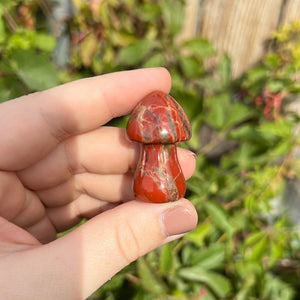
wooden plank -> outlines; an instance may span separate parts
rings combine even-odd
[[[281,25],[284,24],[289,23],[296,20],[299,21],[300,21],[300,0],[286,0],[286,2],[283,8],[282,16]]]
[[[199,0],[186,0],[185,3],[185,17],[183,27],[181,32],[178,36],[176,40],[179,43],[185,40],[190,39],[196,36],[197,32],[198,25],[199,19],[200,4]]]
[[[210,40],[220,53],[228,53],[232,59],[233,76],[237,77],[248,68],[259,60],[262,56],[264,52],[264,43],[269,37],[272,31],[276,29],[281,11],[282,4],[282,0],[226,0],[204,0],[203,4],[201,20],[201,28],[200,35]],[[212,60],[210,63],[214,63]]]

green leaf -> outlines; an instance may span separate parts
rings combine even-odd
[[[269,138],[273,136],[274,137],[280,137],[289,139],[291,137],[292,131],[292,124],[282,119],[280,119],[275,122],[266,122],[262,124],[261,125],[258,129],[260,133]]]
[[[113,46],[120,46],[125,47],[137,41],[137,37],[136,37],[132,34],[126,33],[128,32],[119,31],[111,29],[110,32],[110,40]]]
[[[226,212],[221,206],[214,202],[210,201],[206,201],[202,204],[204,204],[205,209],[210,217],[212,218],[214,224],[221,230],[227,232],[230,236],[233,234],[234,230],[233,226],[229,223],[228,218]]]
[[[180,276],[188,280],[204,283],[212,289],[215,294],[219,297],[225,297],[229,294],[232,289],[231,285],[230,280],[223,276],[217,273],[205,270],[200,266],[196,266],[192,267],[179,269],[179,276]]]
[[[276,145],[275,147],[271,148],[269,152],[268,153],[272,156],[276,158],[289,153],[291,150],[293,146],[293,145],[292,141],[287,139],[288,140],[283,140]]]
[[[206,89],[209,91],[215,91],[217,92],[222,90],[223,88],[221,82],[212,76],[213,77],[208,76],[204,76],[204,77],[199,79],[196,81],[198,85],[202,88]]]
[[[164,57],[162,53],[159,53],[155,54],[147,60],[143,66],[144,68],[159,67],[163,66],[164,64]]]
[[[246,125],[239,126],[231,131],[230,133],[230,137],[236,139],[240,140],[244,142],[249,142],[252,144],[260,144],[264,146],[269,144],[268,143],[254,127],[249,124],[244,124]]]
[[[195,56],[198,57],[204,58],[212,56],[216,54],[216,52],[214,48],[210,42],[206,40],[199,37],[197,38],[195,38],[185,41],[182,46],[184,50],[185,49],[188,50],[190,54]]]
[[[280,63],[280,59],[278,55],[274,53],[270,53],[263,59],[263,63],[267,66],[266,67],[273,69],[274,69],[278,68]]]
[[[82,62],[85,67],[90,67],[92,62],[93,57],[96,52],[98,44],[98,41],[95,35],[91,34],[87,36],[81,44],[80,47],[80,55]]]
[[[5,41],[6,37],[6,33],[4,24],[3,15],[4,9],[2,5],[0,5],[0,43],[3,43]]]
[[[188,78],[195,78],[199,77],[202,72],[202,70],[201,66],[197,60],[191,57],[183,56],[182,55],[179,59],[179,63],[185,76]]]
[[[202,123],[203,118],[202,114],[199,113],[195,118],[191,119],[192,127],[192,136],[190,140],[186,143],[191,149],[199,149],[200,145],[200,141],[198,135],[199,129]]]
[[[284,253],[284,246],[277,241],[271,241],[270,244],[270,258],[269,265],[273,266],[272,265],[280,258],[283,257]]]
[[[7,47],[6,47],[8,51],[12,51],[24,49],[28,50],[29,49],[32,47],[33,39],[34,35],[32,31],[20,29],[13,33],[14,34],[9,35],[9,37],[7,41]]]
[[[180,78],[176,78],[178,76],[173,76],[173,74],[172,73],[172,78],[173,88],[171,92],[171,94],[177,101],[182,107],[190,120],[194,117],[198,116],[201,111],[202,107],[202,99],[196,94],[189,90],[185,87],[181,87],[177,86],[177,80],[179,79],[180,81]],[[196,122],[194,126],[197,126]],[[182,82],[182,78],[181,76],[181,80]]]
[[[266,233],[263,231],[259,231],[257,232],[253,232],[247,236],[246,241],[245,239],[244,246],[246,247],[250,247],[257,243],[260,240],[264,237]]]
[[[168,243],[163,246],[162,247],[160,255],[159,266],[161,274],[162,273],[167,273],[172,271],[173,265],[173,255],[172,248],[170,243]]]
[[[260,261],[265,254],[266,249],[268,245],[268,238],[265,236],[263,236],[254,246],[246,250],[246,259],[249,261]]]
[[[129,66],[134,66],[142,62],[155,48],[159,47],[160,43],[158,41],[152,40],[144,39],[136,42],[126,47],[122,48],[118,55],[117,59],[117,63],[122,65]]]
[[[5,78],[0,78],[0,103],[5,101],[9,99],[10,97],[10,91],[7,87],[7,83]]]
[[[238,124],[243,121],[247,119],[253,115],[253,112],[247,106],[242,104],[243,103],[233,103],[230,107],[229,112],[226,119],[224,126],[227,128],[228,128],[234,125]]]
[[[218,129],[222,129],[226,121],[228,115],[227,112],[229,110],[230,102],[230,98],[231,100],[229,93],[220,93],[222,94],[215,95],[207,99],[206,98],[206,103],[208,110],[208,114],[206,118],[206,122],[212,127]]]
[[[268,272],[265,275],[263,295],[263,299],[272,299],[289,300],[299,298],[296,294],[296,290],[294,290],[292,286],[279,278],[273,274]]]
[[[189,263],[192,265],[197,265],[207,270],[213,269],[221,266],[224,261],[225,257],[225,253],[226,249],[224,244],[213,244],[206,248],[200,249],[199,251],[195,252],[194,253],[191,257]]]
[[[160,0],[159,3],[161,7],[162,12],[163,20],[168,31],[170,35],[171,36],[175,36],[180,30],[183,24],[184,16],[184,9],[183,2],[181,1],[175,0],[177,1]]]
[[[11,65],[13,69],[16,74],[24,83],[30,91],[34,91],[43,90],[56,86],[59,82],[57,70],[46,55],[38,54],[32,49],[28,50],[14,50],[11,55],[10,60]]]
[[[16,6],[16,2],[12,0],[1,0],[1,2],[0,6],[1,6],[5,9],[7,9],[5,10],[12,8],[10,7]]]
[[[34,39],[33,46],[43,51],[50,52],[54,49],[55,45],[55,41],[53,37],[47,34],[41,33],[35,33]]]
[[[106,293],[110,293],[113,291],[115,291],[121,289],[123,284],[124,284],[125,279],[126,279],[124,274],[120,273],[112,277],[112,279],[108,281],[103,285],[87,299],[90,300],[103,299],[107,300],[107,298],[105,296]]]
[[[103,1],[99,7],[99,11],[98,14],[96,14],[93,16],[97,18],[95,19],[99,21],[101,20],[101,22],[104,26],[109,28],[110,26],[111,21],[110,14],[109,3],[107,1]]]
[[[142,6],[138,6],[136,10],[136,15],[137,15],[144,20],[153,22],[161,13],[161,9],[159,5],[155,3],[148,2],[144,2]]]
[[[160,278],[155,272],[153,268],[148,264],[145,258],[142,257],[138,259],[137,264],[138,273],[141,280],[141,283],[144,288],[149,292],[156,295],[164,294],[166,292],[166,288]]]
[[[278,93],[283,90],[286,86],[286,83],[284,81],[278,80],[271,80],[267,82],[266,85],[269,91],[276,94],[277,93]]]
[[[252,86],[265,81],[268,79],[268,70],[262,67],[257,67],[247,72],[247,74],[245,82],[246,86]],[[261,85],[260,88],[261,90]]]
[[[199,247],[203,246],[204,240],[208,235],[211,229],[211,224],[208,222],[204,222],[206,223],[199,224],[197,227],[197,228],[185,235],[184,239],[186,239],[192,242]]]
[[[224,86],[222,87],[226,87],[229,85],[231,78],[231,61],[228,55],[224,55],[219,62],[217,66],[217,72],[219,76],[221,83]]]

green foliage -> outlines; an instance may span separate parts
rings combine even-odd
[[[57,72],[53,64],[49,64],[47,55],[41,54],[37,55],[37,53],[32,49],[25,50],[17,49],[10,53],[9,58],[10,67],[12,71],[18,78],[27,88],[30,91],[43,90],[57,85],[58,81]]]
[[[166,245],[150,253],[124,269],[90,297],[90,299],[119,299],[208,300],[227,299],[244,300],[253,299],[262,300],[277,299],[290,300],[299,298],[299,239],[283,212],[273,213],[273,200],[281,197],[284,186],[284,179],[294,177],[298,174],[299,159],[293,155],[294,149],[299,146],[299,139],[293,132],[300,117],[286,108],[299,96],[300,36],[298,23],[291,24],[274,33],[274,46],[259,65],[246,72],[241,78],[232,81],[230,58],[226,55],[220,58],[214,67],[207,68],[206,59],[217,55],[210,42],[198,37],[180,43],[177,39],[184,17],[183,0],[122,0],[93,1],[73,0],[77,13],[68,24],[71,32],[72,45],[69,69],[57,71],[51,61],[54,39],[43,26],[32,26],[20,17],[16,6],[23,1],[1,1],[0,9],[0,99],[6,100],[28,92],[45,89],[55,85],[62,81],[120,70],[148,67],[164,66],[170,71],[173,83],[171,93],[183,107],[192,123],[193,137],[189,142],[183,145],[198,154],[195,173],[187,183],[187,196],[197,208],[199,219],[198,227],[180,240]],[[22,2],[28,9],[33,22],[38,18],[39,0]],[[125,126],[127,118],[119,118],[111,123],[120,126]]]
[[[55,43],[54,38],[47,33],[45,28],[37,31],[33,26],[35,17],[34,13],[38,6],[37,1],[12,1],[6,0],[0,4],[0,54],[1,58],[0,63],[0,97],[2,102],[11,98],[17,97],[25,93],[47,89],[59,84],[59,74],[51,60],[52,53]],[[25,8],[28,15],[28,19],[24,19],[21,12],[21,8]]]
[[[245,76],[245,80],[243,81],[243,85],[252,95],[256,95],[261,91],[261,87],[264,86],[273,93],[277,93],[284,90],[285,92],[298,93],[300,90],[300,85],[298,77],[299,75],[300,60],[299,49],[300,44],[299,37],[300,27],[299,22],[291,22],[293,23],[281,27],[278,31],[273,33],[274,43],[273,49],[264,58],[261,65],[249,71]]]
[[[146,55],[147,57],[155,48],[159,47],[159,42],[155,40],[149,40],[145,39],[143,40],[139,40],[120,50],[117,60],[117,63],[126,66],[131,67],[129,66],[134,66],[141,63],[144,59]]]
[[[179,241],[166,245],[138,260],[136,270],[133,266],[134,286],[130,299],[294,299],[299,293],[296,282],[298,268],[294,271],[296,276],[287,278],[283,272],[278,271],[282,266],[280,262],[298,260],[297,251],[289,245],[299,238],[293,231],[283,212],[274,215],[272,211],[273,200],[281,195],[284,188],[284,178],[296,173],[297,158],[292,156],[293,149],[298,146],[298,141],[292,132],[298,118],[285,110],[284,101],[298,93],[297,69],[293,68],[295,55],[283,63],[281,53],[285,46],[277,39],[276,46],[263,60],[261,65],[250,70],[238,80],[233,81],[231,75],[230,58],[224,55],[214,67],[208,70],[205,66],[205,60],[217,54],[210,43],[198,37],[178,44],[174,28],[180,29],[177,23],[168,19],[173,14],[162,13],[167,1],[160,2],[152,1],[152,6],[157,24],[163,24],[155,29],[148,22],[149,18],[143,18],[144,37],[139,36],[135,31],[131,42],[117,50],[115,65],[116,69],[150,66],[165,66],[170,70],[173,81],[172,94],[185,109],[193,125],[193,138],[185,146],[198,153],[196,170],[193,177],[188,181],[187,195],[197,208],[199,216],[199,224],[196,229]],[[150,12],[137,0],[139,14],[134,19]],[[178,12],[178,6],[168,8],[170,13],[174,8],[174,17]],[[104,293],[98,299],[105,299]],[[116,293],[114,299],[120,299]]]

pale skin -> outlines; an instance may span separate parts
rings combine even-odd
[[[32,94],[0,104],[0,294],[5,299],[84,299],[130,262],[158,247],[183,235],[183,230],[177,229],[178,234],[167,235],[161,216],[164,212],[179,206],[185,209],[192,219],[192,227],[196,226],[197,218],[195,209],[188,200],[182,199],[173,203],[160,204],[142,203],[135,200],[132,190],[132,180],[139,153],[138,145],[127,140],[124,129],[103,126],[112,118],[129,114],[138,101],[153,90],[161,90],[168,93],[171,86],[170,76],[166,70],[161,68],[156,68],[108,74],[73,82],[42,92]],[[195,159],[191,152],[179,148],[178,155],[186,180],[192,175],[195,167]],[[83,218],[88,218],[89,221],[59,239],[55,239],[57,233],[71,228]]]

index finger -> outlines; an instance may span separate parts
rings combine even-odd
[[[164,68],[151,68],[113,73],[79,80],[44,91],[21,97],[4,103],[0,105],[0,126],[1,130],[0,139],[0,169],[9,170],[19,170],[29,166],[44,156],[60,142],[71,135],[92,130],[107,122],[112,118],[128,114],[140,99],[154,90],[161,90],[169,93],[171,82],[169,74]]]

